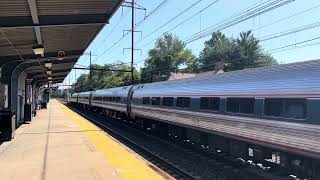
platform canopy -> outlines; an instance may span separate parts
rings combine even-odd
[[[19,71],[23,71],[27,73],[28,78],[35,80],[38,85],[47,84],[49,80],[53,83],[61,83],[73,67],[90,43],[119,7],[123,0],[0,0],[0,66],[2,82],[9,83],[13,72],[19,68]],[[35,54],[35,51],[40,54]]]

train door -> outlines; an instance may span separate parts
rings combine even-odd
[[[93,93],[90,93],[89,96],[89,100],[88,98],[89,102],[89,107],[92,107],[92,97]]]
[[[130,117],[131,111],[131,106],[133,93],[134,91],[133,90],[134,86],[131,86],[128,92],[127,101],[127,116]]]

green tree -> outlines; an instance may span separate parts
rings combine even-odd
[[[175,36],[169,33],[167,33],[157,40],[154,48],[149,50],[148,54],[149,56],[145,62],[144,66],[141,70],[141,76],[142,82],[159,81],[164,80],[168,77],[171,72],[178,71],[179,67],[186,65],[186,66],[191,65],[195,65],[194,61],[195,57],[192,54],[191,50],[187,49],[185,44]]]
[[[214,32],[211,39],[205,42],[205,46],[201,53],[200,52],[199,62],[201,66],[201,70],[204,71],[212,70],[216,62],[221,62],[225,63],[225,70],[229,71],[245,69],[246,68],[251,68],[267,66],[277,64],[277,62],[271,55],[264,52],[260,44],[258,39],[254,37],[250,30],[246,32],[241,32],[239,37],[235,39],[226,37],[225,35],[220,32]]]
[[[201,71],[204,71],[213,70],[215,64],[219,62],[228,63],[230,59],[233,59],[235,55],[234,53],[236,48],[234,43],[227,37],[222,33],[220,32],[214,32],[212,35],[211,39],[205,42],[204,44],[205,46],[199,56],[199,62],[201,66]]]
[[[72,90],[74,92],[80,92],[100,89],[117,87],[122,86],[130,85],[131,83],[131,73],[129,72],[115,71],[106,71],[109,70],[124,70],[128,71],[131,70],[130,66],[129,66],[125,64],[119,64],[115,65],[109,64],[101,65],[93,64],[92,67],[94,69],[107,69],[105,70],[93,70],[91,74],[91,78],[90,79],[89,74],[82,74],[77,80]],[[141,78],[140,74],[135,68],[134,70],[134,84],[136,84],[140,82],[140,78]]]
[[[237,70],[241,69],[250,68],[260,67],[273,65],[277,64],[277,61],[270,55],[264,52],[260,44],[258,39],[254,37],[250,30],[246,32],[241,32],[239,37],[238,38],[233,40],[233,44],[234,43],[236,48],[234,52],[234,58],[229,60],[228,62],[230,66],[229,65],[229,70]]]

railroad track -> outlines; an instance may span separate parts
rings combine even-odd
[[[111,128],[105,124],[100,122],[96,120],[96,118],[91,116],[95,116],[97,115],[86,113],[84,113],[71,106],[67,106],[79,114],[92,122],[99,127],[106,131],[112,136],[129,147],[136,152],[141,155],[147,160],[155,165],[176,179],[185,179],[190,180],[199,179],[199,178],[192,175],[169,162],[158,155],[152,152],[146,148],[140,145],[133,140],[116,131],[115,129]],[[102,117],[97,117],[100,118]]]
[[[158,167],[172,176],[177,179],[190,179],[239,180],[253,180],[257,179],[262,180],[292,180],[287,176],[291,173],[285,173],[277,171],[273,171],[265,172],[257,167],[253,168],[245,164],[226,154],[216,152],[209,149],[194,149],[194,147],[186,148],[189,144],[186,142],[176,142],[173,137],[169,140],[165,140],[151,135],[147,133],[122,123],[119,123],[119,119],[99,114],[99,113],[81,109],[81,111],[74,107],[69,105],[70,108],[79,114],[91,121],[98,126],[108,132],[108,133]]]

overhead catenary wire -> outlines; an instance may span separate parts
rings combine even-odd
[[[262,42],[278,38],[292,34],[308,30],[320,27],[320,21],[318,22],[317,22],[306,25],[295,28],[280,32],[268,35],[265,36],[260,39],[260,42]]]
[[[112,46],[108,48],[100,54],[97,58],[98,59],[106,53],[108,52],[114,47],[127,36],[130,32],[129,31],[122,36],[122,37],[112,44]],[[140,24],[144,21],[145,21],[153,15],[151,14],[155,14],[155,12],[156,12],[161,8],[163,7],[164,3],[163,1],[162,3],[161,3],[152,10],[151,13],[150,13],[143,19],[137,23],[137,26],[142,25]],[[134,27],[135,29],[136,27],[136,26]],[[168,0],[163,0],[166,1]]]
[[[154,15],[162,8],[167,4],[169,0],[164,0],[149,13],[141,20],[139,22],[135,24],[135,28],[137,28],[144,22],[145,22],[146,19],[149,18]]]
[[[305,11],[301,11],[301,12],[295,14],[302,14],[304,12],[308,12],[306,10]],[[290,19],[288,18],[284,18],[280,21],[284,21],[286,19]],[[266,27],[268,26],[261,26],[260,29]],[[316,7],[312,8],[308,8],[310,9],[314,9]],[[307,43],[303,41],[303,42],[300,43]],[[294,46],[298,44],[294,43],[296,44],[292,46]],[[269,52],[272,53],[274,52]],[[279,20],[278,22],[280,22]],[[290,47],[292,47],[291,45]],[[319,6],[320,6],[320,5],[319,4]]]
[[[283,6],[292,2],[296,0],[276,0],[262,6],[263,7],[258,6],[258,8],[252,9],[243,14],[239,16],[237,16],[228,20],[223,23],[218,23],[207,28],[200,33],[201,32],[198,32],[190,36],[183,41],[187,44],[203,38],[207,36],[212,34],[213,32],[220,31],[240,23],[259,15],[263,14],[270,11]]]
[[[280,19],[268,24],[262,26],[255,29],[252,29],[252,31],[256,31],[270,26],[276,24],[287,20],[302,14],[310,11],[320,7],[320,4],[317,4],[317,5],[307,9],[303,10],[291,15]]]
[[[285,17],[271,23],[267,24],[263,26],[261,26],[255,29],[250,30],[253,31],[255,31],[263,29],[275,24],[279,23],[297,16],[315,9],[320,7],[320,4],[318,4],[316,5],[311,7],[293,14],[289,16]],[[194,14],[190,17],[184,21],[178,24],[172,28],[165,32],[166,33],[171,31],[178,27],[189,20],[195,17],[192,16],[195,16],[203,11],[208,8],[208,6],[210,6],[214,4],[213,2],[203,9],[199,11],[195,14]],[[158,39],[159,38],[156,38],[142,45],[144,47],[152,43]],[[247,8],[245,11],[252,9],[253,8]],[[257,3],[253,5],[254,6],[258,5],[257,4]],[[230,17],[234,17],[236,15],[234,15]],[[260,40],[263,41],[265,40]],[[244,11],[243,9],[242,11]],[[239,12],[238,14],[240,14]],[[201,33],[200,31],[199,33]],[[263,36],[262,38],[264,38]]]
[[[164,7],[167,3],[170,0],[164,0],[158,5],[149,13],[142,19],[137,23],[136,22],[134,27],[137,28],[144,22],[152,16],[156,14],[159,10],[160,9]],[[117,53],[116,55],[109,59],[113,59],[119,55],[121,53]],[[128,31],[126,34],[123,35],[126,36],[130,33]],[[122,37],[120,41],[123,39]]]
[[[320,39],[320,36],[318,37],[306,40],[291,44],[287,45],[272,49],[266,51],[266,52],[271,53],[275,51],[287,48],[298,45],[309,42],[314,41]]]
[[[206,29],[194,34],[196,36],[200,35],[201,36],[196,38],[198,39],[188,40],[191,42],[185,41],[183,41],[187,44],[203,37],[202,32],[210,30],[210,28],[217,26],[218,27],[224,27],[226,28],[237,24],[251,18],[269,11],[294,1],[295,0],[270,0],[260,3],[256,3],[249,7],[244,9],[237,13],[222,21],[221,21],[214,25],[207,28]],[[216,2],[213,2],[206,7],[196,13],[200,13],[215,3]],[[148,45],[156,40],[157,39],[155,39],[143,45],[144,46]],[[170,29],[168,32],[178,27],[178,25]],[[187,22],[189,18],[184,21],[181,22],[180,25],[184,23],[186,20]],[[209,34],[211,35],[213,31],[211,30]],[[223,29],[218,29],[221,30]]]
[[[233,15],[226,20],[231,19],[243,14],[254,11],[253,10],[257,11],[257,7],[259,11],[259,7],[260,9],[260,10],[267,7],[271,5],[277,5],[277,3],[281,5],[285,5],[283,4],[279,3],[283,1],[286,5],[289,2],[295,1],[293,0],[285,0],[287,1],[281,0],[275,0],[277,1],[268,0],[268,1],[261,3],[256,3],[252,6],[245,9],[240,12]],[[150,35],[168,24],[183,12],[185,12],[186,9],[180,13],[176,16],[165,23],[161,25],[153,31],[146,36],[145,35],[144,39],[148,37]],[[180,26],[184,23],[193,18],[191,16],[177,25],[165,32],[173,31],[172,30]],[[200,13],[208,8],[217,2],[218,1],[214,1],[193,15],[196,15]],[[157,39],[153,39],[153,40],[143,45],[144,46],[145,46],[155,41]],[[192,8],[195,4],[195,3],[191,5]],[[199,3],[199,1],[195,2],[198,3]],[[191,7],[189,5],[189,7],[187,9]]]
[[[245,13],[247,13],[252,10],[269,2],[273,0],[269,0],[264,2],[260,3],[262,2],[260,0],[259,2],[254,4],[251,6],[241,10],[238,12],[225,19],[221,21],[220,21],[212,26],[209,27],[205,29],[205,30],[216,25],[218,25],[224,23],[233,18],[241,15]],[[199,34],[203,31],[200,31],[196,33],[193,35]]]
[[[179,27],[188,21],[194,18],[196,17],[194,16],[196,16],[209,8],[213,5],[217,3],[220,0],[215,0],[194,14],[190,16],[190,17],[179,23],[165,32],[163,33],[167,33],[170,32],[175,29]],[[142,45],[142,47],[144,47],[152,43],[158,39],[159,38],[156,38]]]
[[[159,26],[151,32],[145,36],[144,37],[143,39],[138,42],[140,42],[144,39],[148,38],[150,36],[161,29],[162,28],[164,27],[176,19],[190,10],[202,1],[203,0],[199,0],[189,6],[185,9],[172,18],[167,21]]]
[[[299,45],[301,46],[294,45],[290,47],[281,49],[280,50],[276,50],[268,53],[272,54],[280,52],[287,51],[291,50],[296,49],[307,47],[315,46],[320,45],[320,42],[316,42],[318,43],[314,43],[303,45]]]

